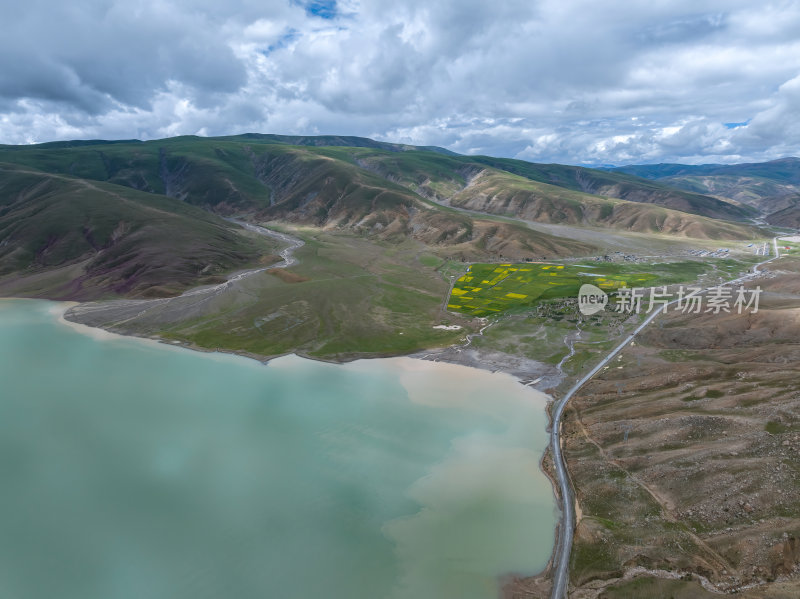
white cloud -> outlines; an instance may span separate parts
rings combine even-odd
[[[9,3],[0,50],[6,59],[0,69],[0,143],[18,143],[73,138],[153,138],[181,134],[221,135],[249,131],[300,134],[330,133],[360,135],[408,143],[444,145],[458,152],[514,156],[538,161],[597,164],[640,162],[759,160],[800,153],[800,132],[796,117],[800,109],[800,7],[793,1],[756,6],[745,0],[678,0],[641,3],[576,0],[510,0],[490,3],[480,0],[339,1],[255,0],[214,1],[106,0],[59,4],[39,0],[17,3]]]

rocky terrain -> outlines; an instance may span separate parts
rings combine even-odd
[[[737,592],[746,597],[796,597],[800,592],[800,380],[800,261],[786,257],[770,265],[763,277],[753,282],[764,289],[759,310],[756,314],[684,314],[673,311],[660,318],[573,399],[564,420],[565,451],[579,503],[579,519],[571,565],[572,597],[666,596],[667,590],[676,596],[701,597],[706,593]],[[653,594],[628,594],[637,585]]]

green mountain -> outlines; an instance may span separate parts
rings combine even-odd
[[[330,160],[318,154],[297,156],[297,146],[270,144],[274,152],[257,154],[241,142],[217,145],[170,139],[167,147],[139,142],[56,144],[2,150],[18,163],[0,163],[0,296],[18,295],[70,299],[89,299],[108,296],[146,297],[174,295],[193,285],[220,282],[223,273],[266,261],[273,263],[275,246],[219,218],[216,214],[250,213],[273,219],[284,213],[288,220],[343,229],[397,244],[410,237],[432,247],[445,247],[451,257],[467,259],[506,257],[524,259],[593,253],[592,245],[536,232],[521,224],[476,217],[436,206],[402,187],[386,181],[345,161]],[[309,202],[316,195],[332,202],[320,211]]]
[[[753,216],[753,211],[692,190],[686,191],[676,187],[620,172],[612,172],[575,166],[552,164],[534,164],[518,160],[478,157],[477,161],[536,181],[590,194],[622,199],[634,202],[655,204],[680,211],[721,219],[742,220]]]
[[[42,296],[51,298],[88,299],[109,295],[152,296],[173,295],[190,286],[223,281],[221,275],[231,270],[253,264],[274,249],[260,238],[244,235],[239,227],[198,208],[161,195],[142,192],[118,185],[45,173],[20,166],[0,163],[0,295]]]
[[[183,137],[152,141],[67,143],[25,147],[0,146],[0,161],[18,163],[48,172],[102,181],[169,196],[223,214],[254,212],[268,218],[282,218],[321,226],[380,227],[400,236],[418,228],[413,212],[419,209],[430,210],[435,204],[546,223],[596,226],[708,238],[745,238],[753,235],[749,228],[717,220],[744,220],[751,212],[718,199],[674,189],[635,177],[576,167],[531,164],[522,161],[463,156],[356,138],[334,137],[292,137],[249,134],[222,138]]]
[[[335,136],[331,135],[315,136],[292,136],[269,134],[248,133],[234,136],[221,137],[216,139],[236,141],[249,140],[299,146],[331,147],[338,146],[368,148],[384,150],[393,152],[412,151],[427,151],[454,156],[459,154],[437,146],[417,146],[377,141],[368,138],[353,136]]]
[[[785,183],[800,184],[800,158],[790,157],[761,163],[721,164],[688,165],[678,164],[632,165],[609,169],[613,172],[621,172],[648,179],[657,180],[675,176],[694,175],[726,175],[760,177],[769,180]]]
[[[797,229],[800,229],[800,200],[798,202],[771,214],[766,217],[767,222],[773,225]]]
[[[516,160],[463,156],[438,148],[419,148],[352,137],[298,137],[251,134],[219,138],[180,137],[144,142],[138,140],[57,142],[30,146],[0,146],[0,293],[81,299],[109,295],[140,296],[173,295],[194,284],[218,281],[225,272],[268,259],[275,246],[219,218],[232,215],[311,226],[320,230],[360,236],[382,244],[418,243],[441,257],[466,260],[487,259],[527,260],[597,253],[593,243],[581,241],[580,227],[708,239],[748,239],[759,235],[758,230],[742,222],[752,211],[717,199],[626,174],[560,165],[539,165]],[[568,227],[544,229],[538,224]]]
[[[762,163],[691,165],[669,164],[624,166],[612,170],[613,173],[630,174],[691,192],[710,195],[736,202],[741,205],[753,207],[767,214],[783,210],[796,204],[800,199],[800,159],[791,157]]]
[[[720,216],[743,218],[749,212],[713,198],[672,190],[642,180],[636,188],[637,180],[632,177],[616,177],[615,190],[606,184],[614,178],[601,171],[556,165],[536,165],[519,161],[473,157],[430,156],[419,152],[389,154],[360,150],[350,152],[359,166],[414,191],[424,197],[443,205],[551,224],[586,225],[641,232],[655,232],[701,238],[735,239],[751,236],[750,228],[720,220]],[[633,201],[585,192],[580,187],[590,188],[592,184],[600,188],[648,201]],[[677,210],[660,203],[680,203],[696,212]],[[705,217],[697,212],[707,213],[714,216]],[[538,180],[547,178],[551,183]]]

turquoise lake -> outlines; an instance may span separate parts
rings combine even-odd
[[[0,597],[18,599],[309,599],[497,599],[500,578],[509,574],[532,575],[544,568],[551,553],[558,514],[552,486],[538,466],[547,443],[545,397],[507,375],[401,357],[333,365],[287,356],[265,364],[237,356],[201,353],[148,341],[90,332],[58,320],[65,304],[6,299],[0,305]]]

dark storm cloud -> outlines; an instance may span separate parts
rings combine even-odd
[[[0,39],[0,142],[17,143],[79,137],[156,137],[181,134],[219,135],[245,131],[354,134],[410,143],[443,145],[462,152],[516,156],[532,160],[596,164],[633,162],[758,160],[800,153],[800,133],[796,117],[800,108],[800,6],[794,1],[758,5],[740,0],[678,0],[644,3],[573,0],[436,0],[409,0],[399,3],[349,0],[115,1],[94,0],[71,4],[37,1],[4,6],[4,34]]]
[[[118,104],[141,108],[148,107],[155,93],[166,88],[167,81],[178,80],[198,93],[234,92],[247,81],[245,65],[235,57],[226,40],[222,38],[209,16],[182,10],[178,7],[160,3],[112,2],[101,0],[67,3],[40,1],[16,3],[4,16],[4,35],[0,37],[0,55],[4,56],[5,65],[0,73],[0,95],[9,98],[23,97],[61,102],[82,111],[98,114]]]

